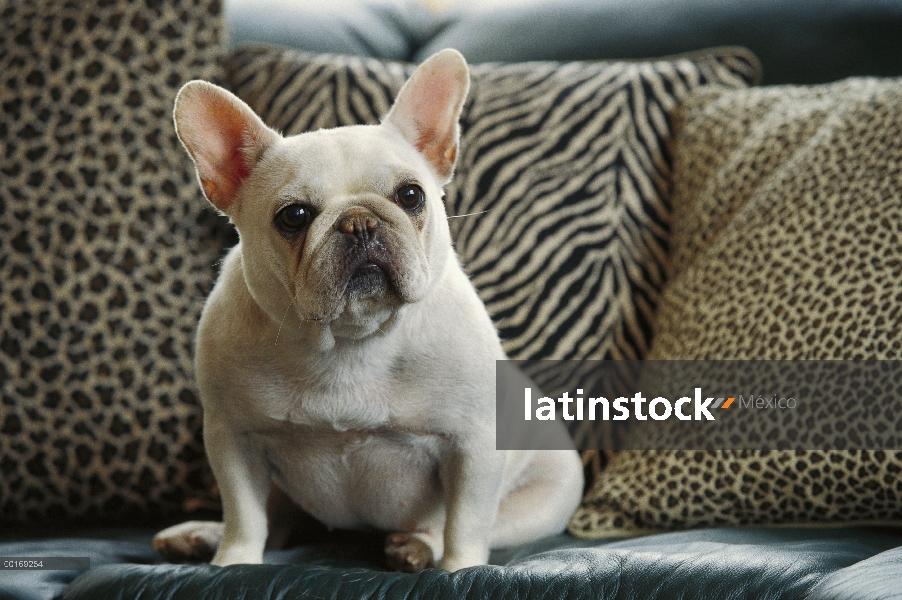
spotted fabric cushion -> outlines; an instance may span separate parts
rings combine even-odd
[[[499,329],[506,353],[519,359],[640,358],[647,352],[651,318],[659,295],[669,219],[670,159],[666,149],[670,134],[668,111],[691,90],[707,82],[742,88],[758,80],[758,64],[752,55],[741,49],[723,49],[680,58],[648,62],[487,64],[471,66],[472,88],[461,118],[462,135],[456,175],[445,194],[457,251]],[[373,60],[258,48],[238,51],[227,66],[232,89],[269,124],[287,134],[357,123],[378,123],[414,66]]]
[[[132,2],[69,2],[0,2],[0,78],[0,145],[0,399],[0,523],[45,521],[56,518],[134,519],[180,510],[186,500],[203,500],[213,487],[200,436],[201,415],[192,372],[192,338],[204,297],[212,287],[221,250],[230,234],[199,193],[193,170],[177,140],[171,118],[174,97],[181,84],[193,78],[221,80],[219,0]]]
[[[674,178],[673,254],[656,324],[656,335],[649,359],[902,359],[902,143],[902,80],[853,79],[830,85],[730,91],[708,88],[691,95],[677,114]],[[762,523],[845,521],[902,521],[902,451],[710,451],[633,451],[619,453],[600,477],[570,524],[573,534],[588,537],[608,535],[614,531]]]

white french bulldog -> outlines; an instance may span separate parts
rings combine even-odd
[[[561,532],[580,501],[584,477],[577,451],[500,451],[495,449],[495,361],[505,358],[493,325],[453,250],[443,199],[443,187],[451,179],[458,148],[458,120],[469,86],[468,66],[459,52],[444,49],[417,68],[381,125],[344,127],[285,137],[270,129],[236,96],[208,82],[192,81],[177,96],[174,115],[178,135],[194,162],[204,194],[237,227],[241,242],[230,251],[200,320],[196,351],[197,376],[204,412],[204,442],[221,495],[225,523],[192,521],[158,533],[153,546],[170,560],[211,556],[213,564],[261,563],[264,547],[283,543],[287,529],[277,521],[277,500],[289,500],[324,523],[339,528],[370,528],[389,532],[385,549],[390,567],[411,572],[436,565],[451,571],[487,562],[490,548],[519,544]]]

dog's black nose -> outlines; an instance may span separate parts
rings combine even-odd
[[[351,237],[355,238],[361,243],[365,244],[376,237],[378,228],[380,224],[377,216],[368,210],[361,208],[355,208],[348,211],[337,220],[336,225],[337,230]]]

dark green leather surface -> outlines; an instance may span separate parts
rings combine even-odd
[[[804,598],[813,589],[817,598],[884,598],[873,593],[902,586],[889,583],[902,581],[902,547],[902,532],[859,528],[840,529],[766,528],[758,529],[713,529],[671,533],[621,540],[580,541],[563,535],[524,548],[494,552],[493,565],[468,569],[453,574],[434,569],[415,575],[386,572],[381,566],[381,536],[340,532],[286,551],[266,554],[267,565],[219,568],[206,565],[159,565],[149,546],[151,531],[122,530],[84,533],[27,542],[0,543],[0,555],[20,556],[24,553],[86,555],[92,557],[92,570],[80,574],[74,572],[0,573],[0,598],[49,599],[63,592],[66,600],[141,599],[155,600],[333,598],[560,598],[643,599]],[[843,595],[856,590],[859,595]]]
[[[418,50],[444,26],[445,19],[437,18],[424,7],[412,1],[404,5],[386,5],[377,1],[356,3],[344,1],[311,3],[307,2],[271,4],[245,1],[224,3],[224,13],[228,26],[230,45],[236,46],[246,43],[266,43],[296,47],[315,52],[372,56],[392,60],[411,60]]]
[[[151,532],[146,530],[95,528],[56,534],[52,531],[34,532],[3,532],[0,536],[0,557],[54,557],[59,556],[90,557],[92,570],[106,565],[131,564],[151,564],[158,561],[158,557],[152,551],[149,545]],[[75,571],[0,571],[0,600],[50,600],[62,594],[71,581],[82,573]]]
[[[542,60],[640,59],[682,53],[715,46],[745,46],[758,56],[764,68],[763,84],[828,82],[855,75],[902,76],[902,3],[898,0],[684,0],[540,0],[485,9],[477,3],[433,15],[416,2],[384,4],[379,0],[361,0],[330,3],[300,3],[295,7],[266,8],[266,2],[251,4],[225,2],[225,13],[233,44],[256,42],[283,44],[315,52],[354,54],[418,62],[442,48],[458,48],[470,62]]]
[[[832,573],[823,578],[810,593],[807,600],[853,600],[875,598],[887,599],[892,598],[902,598],[902,548],[897,548],[882,553],[844,569]]]
[[[855,75],[902,75],[902,3],[897,0],[746,0],[726,2],[722,0],[605,0],[560,0],[528,3],[515,9],[492,9],[465,13],[432,39],[415,55],[416,62],[445,47],[457,47],[471,62],[497,61],[598,59],[603,58],[650,58],[724,45],[748,47],[763,64],[763,84],[827,82]]]

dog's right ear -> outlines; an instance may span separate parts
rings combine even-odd
[[[262,121],[243,101],[223,88],[204,81],[191,81],[183,86],[175,99],[174,118],[177,135],[194,161],[202,190],[210,202],[223,213],[232,214],[238,209],[235,203],[240,186],[249,175],[267,147],[279,138],[279,134],[266,126]]]
[[[457,50],[445,49],[431,56],[417,68],[399,92],[394,104],[382,122],[392,124],[427,160],[445,185],[451,178],[456,161],[460,130],[458,122],[469,88],[469,72],[465,58]]]

